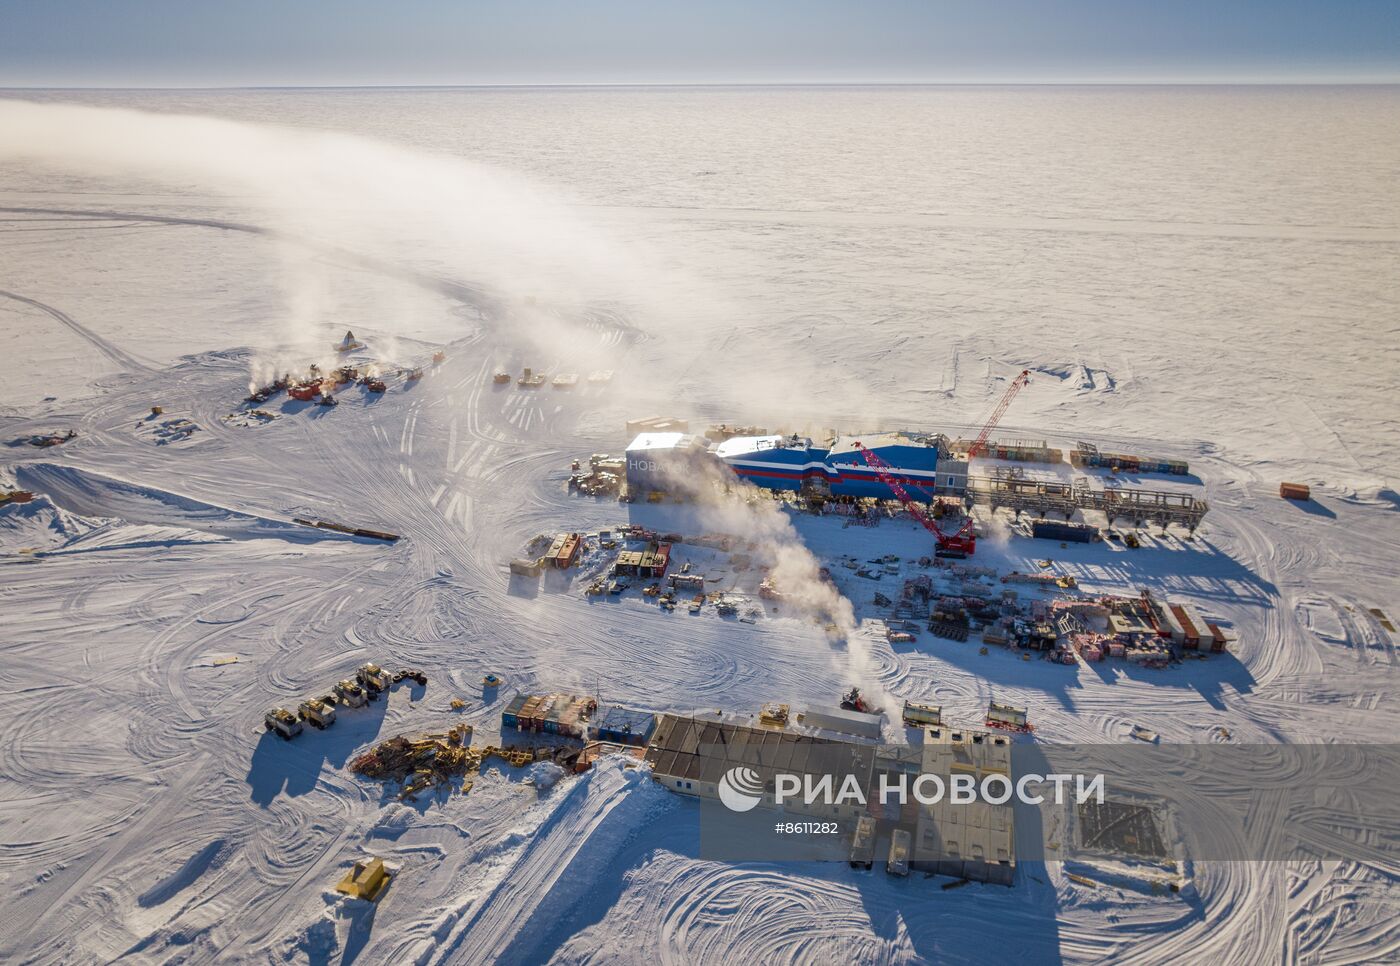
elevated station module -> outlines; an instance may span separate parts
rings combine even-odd
[[[963,496],[967,486],[967,461],[952,458],[945,437],[895,432],[836,437],[824,446],[798,434],[737,437],[720,442],[714,450],[715,456],[741,478],[766,489],[813,492],[834,497],[893,499],[897,497],[866,462],[855,444],[861,443],[889,465],[889,471],[920,502],[931,502],[935,496]]]

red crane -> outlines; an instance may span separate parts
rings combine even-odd
[[[924,505],[913,499],[903,484],[891,472],[892,468],[881,458],[857,441],[852,444],[860,453],[866,464],[873,469],[883,484],[890,488],[902,504],[917,521],[934,536],[938,546],[937,555],[944,557],[965,557],[975,553],[975,537],[972,518],[968,516],[961,527],[952,534],[945,533]]]
[[[1023,370],[1013,381],[1001,398],[993,412],[984,425],[979,435],[968,450],[968,459],[978,456],[984,448],[992,432],[1016,395],[1029,381],[1030,374],[1029,370]]]
[[[925,506],[912,498],[902,482],[894,476],[889,465],[858,441],[854,445],[866,463],[874,470],[883,484],[889,487],[901,503],[920,524],[933,535],[937,542],[937,556],[963,558],[975,553],[976,541],[973,518],[967,514],[961,526],[951,534],[943,531]],[[969,459],[983,450],[992,432],[1016,395],[1029,381],[1030,370],[1023,370],[1011,383],[968,451]]]

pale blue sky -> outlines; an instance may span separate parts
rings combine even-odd
[[[1260,81],[1400,81],[1400,0],[762,0],[677,3],[664,0],[156,0],[0,0],[0,86],[157,86],[676,83]]]

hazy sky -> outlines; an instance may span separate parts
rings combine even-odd
[[[503,0],[0,0],[0,86],[148,86],[832,82],[1211,81],[1400,81],[1400,0],[705,0]]]

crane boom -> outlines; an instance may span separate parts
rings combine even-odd
[[[1022,370],[1007,389],[983,427],[979,435],[967,452],[969,459],[979,455],[985,447],[992,432],[1017,394],[1029,381],[1030,374],[1029,370]]]
[[[861,455],[866,464],[873,469],[883,484],[890,488],[900,502],[917,521],[935,537],[939,556],[965,557],[975,552],[975,536],[972,531],[973,520],[968,516],[959,530],[952,534],[945,533],[939,526],[937,522],[922,505],[911,497],[903,484],[891,471],[891,467],[881,458],[858,441],[852,444]]]
[[[937,555],[945,557],[965,557],[975,553],[976,539],[973,519],[969,513],[962,524],[954,533],[945,533],[924,506],[910,496],[904,485],[894,474],[886,462],[859,442],[854,442],[854,446],[868,466],[873,469],[883,484],[888,487],[913,517],[934,536],[937,544]],[[969,459],[981,453],[994,429],[1014,398],[1029,381],[1030,370],[1024,370],[1012,381],[968,451]]]

